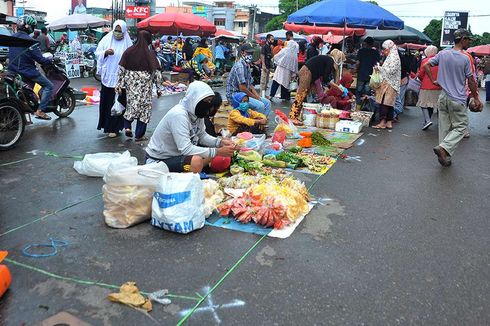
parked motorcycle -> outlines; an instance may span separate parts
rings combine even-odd
[[[43,91],[37,84],[32,81],[24,79],[18,74],[8,72],[3,75],[3,79],[0,82],[0,150],[8,150],[17,144],[20,140],[23,134],[25,127],[28,123],[26,115],[30,118],[29,114],[36,112],[39,106],[39,99]],[[46,76],[54,85],[50,102],[48,108],[48,112],[52,112],[59,117],[67,117],[73,112],[76,104],[76,99],[74,94],[74,90],[70,87],[70,81],[65,72],[64,67],[59,59],[55,58],[51,64],[41,66]],[[53,56],[48,53],[43,56]]]
[[[100,82],[101,81],[101,77],[97,72],[97,59],[95,53],[95,48],[92,48],[82,54],[84,55],[85,68],[87,72],[93,76],[96,80]]]
[[[163,68],[166,67],[167,63],[167,61],[165,57],[161,52],[157,52],[156,54],[158,62],[160,63],[161,71],[162,71],[166,70]],[[182,54],[179,52],[178,51],[177,58],[177,66],[182,66],[184,60]],[[172,54],[172,65],[175,65],[175,61],[176,59],[175,54]]]

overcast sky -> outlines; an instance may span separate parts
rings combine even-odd
[[[402,19],[406,25],[422,30],[433,18],[441,18],[445,11],[469,11],[470,15],[469,22],[473,33],[481,34],[484,32],[490,32],[490,24],[487,23],[490,19],[490,0],[376,0],[380,5]],[[70,8],[71,0],[27,0],[26,7],[32,7],[34,9],[48,12],[48,19],[52,20],[58,18],[67,14]],[[278,12],[277,6],[279,0],[261,0],[259,6],[263,11],[270,12]],[[87,6],[110,7],[112,2],[111,0],[87,0]],[[157,0],[157,6],[164,6],[172,4],[177,5],[177,0]],[[239,4],[255,4],[258,0],[240,0]],[[472,15],[489,15],[485,17],[472,17]],[[212,0],[207,0],[207,2],[212,2]]]

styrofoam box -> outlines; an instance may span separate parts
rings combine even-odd
[[[362,130],[363,124],[362,126],[362,122],[346,120],[340,120],[340,121],[336,123],[335,130],[338,132],[354,133],[358,133]]]

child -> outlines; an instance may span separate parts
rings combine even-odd
[[[231,134],[235,135],[241,132],[250,132],[253,134],[261,134],[265,133],[265,127],[267,124],[267,119],[265,115],[256,111],[249,109],[249,99],[247,95],[242,92],[238,92],[233,95],[232,101],[232,105],[235,109],[230,112],[228,119],[228,129]]]

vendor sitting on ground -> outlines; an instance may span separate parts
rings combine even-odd
[[[249,106],[249,98],[246,94],[242,92],[238,92],[233,95],[232,100],[232,105],[234,109],[230,112],[228,120],[228,128],[229,132],[233,135],[243,132],[249,132],[253,134],[261,134],[265,133],[265,128],[268,122],[266,116],[263,114],[250,109]]]
[[[166,164],[170,172],[189,172],[200,173],[210,162],[215,156],[232,157],[236,145],[229,139],[213,137],[206,133],[205,128],[204,118],[210,115],[215,94],[211,88],[204,82],[196,81],[191,83],[183,99],[167,113],[159,123],[146,148],[145,164],[162,161]]]
[[[340,80],[340,85],[344,86],[344,90],[340,90],[337,86],[331,86],[326,95],[326,98],[323,98],[321,102],[323,104],[331,104],[332,107],[341,110],[351,110],[352,105],[355,101],[355,97],[348,89],[352,86],[353,80],[351,73],[345,72]]]
[[[208,75],[206,73],[204,68],[207,63],[208,63],[208,59],[205,55],[201,54],[199,54],[199,55],[188,61],[182,66],[184,72],[190,73],[189,74],[189,82],[191,82],[195,80],[193,79],[201,80],[205,80],[209,79]]]

